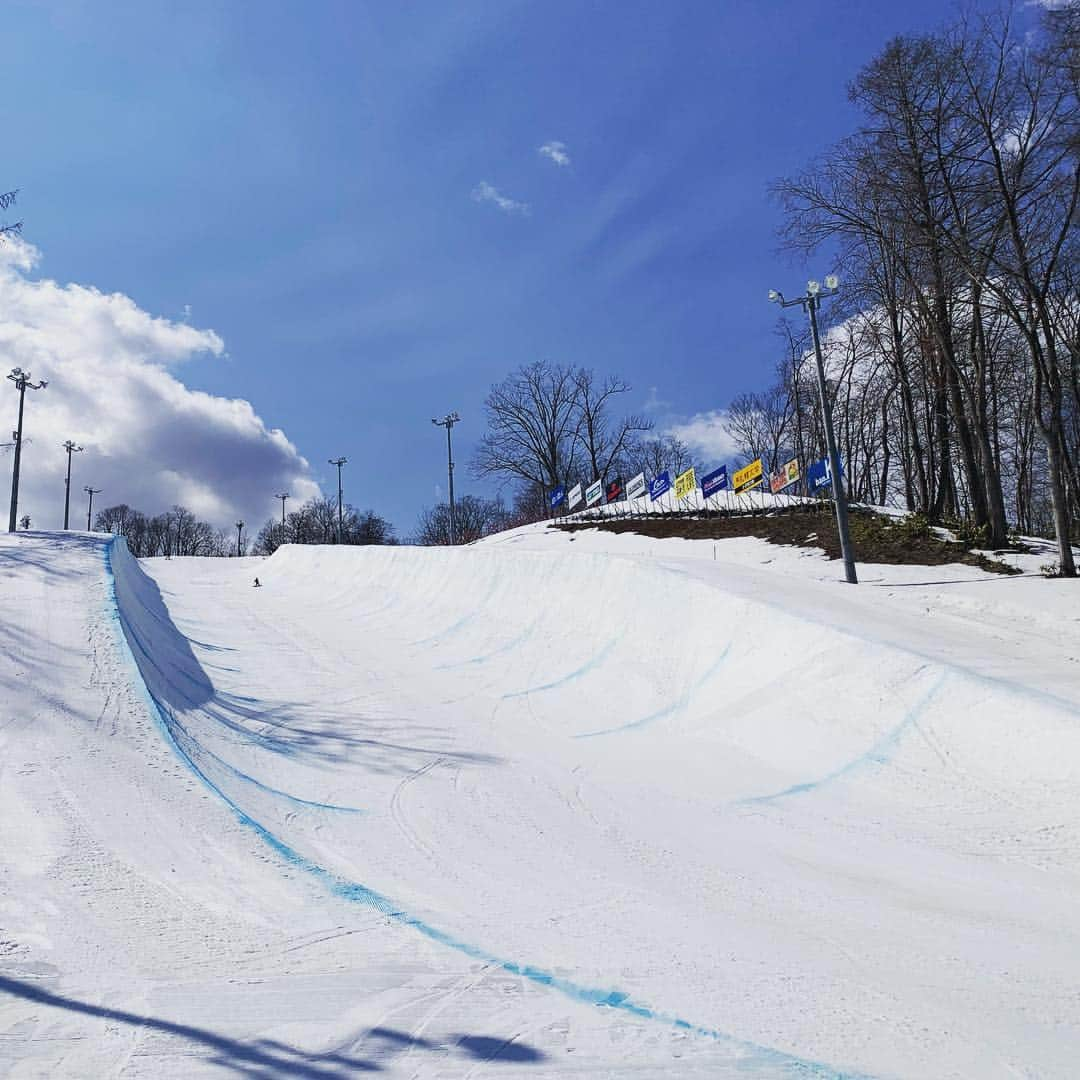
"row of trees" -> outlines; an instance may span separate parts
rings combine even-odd
[[[281,544],[306,544],[385,545],[397,543],[392,525],[371,510],[361,511],[346,503],[342,508],[339,536],[338,501],[315,496],[297,510],[287,513],[283,527],[281,519],[268,518],[257,535],[252,554],[271,555]]]
[[[125,537],[129,549],[136,558],[163,556],[227,556],[237,554],[236,538],[195,517],[187,508],[177,505],[159,515],[149,516],[125,504],[118,504],[99,511],[94,520],[94,529]]]
[[[776,185],[785,210],[785,241],[806,255],[824,249],[838,255],[845,283],[843,321],[827,338],[829,374],[841,451],[853,497],[878,502],[900,501],[933,519],[968,518],[992,547],[1005,543],[1009,527],[1056,536],[1062,574],[1076,574],[1069,540],[1080,514],[1080,4],[1043,11],[1039,34],[1021,34],[1007,16],[963,19],[935,34],[898,38],[860,72],[849,91],[863,118],[855,131],[800,174]],[[732,403],[732,425],[749,455],[821,454],[811,366],[802,364],[806,342],[786,326],[784,355],[773,389]]]
[[[472,495],[467,495],[455,501],[454,514],[454,535],[457,543],[469,543],[524,522],[518,519],[514,511],[506,507],[501,498],[489,499]],[[449,545],[453,542],[450,524],[449,503],[441,503],[432,508],[423,510],[419,516],[413,541],[422,545]]]
[[[150,516],[125,504],[108,507],[98,512],[94,520],[95,530],[124,536],[131,553],[138,558],[164,556],[198,556],[223,557],[244,554],[269,555],[282,543],[307,544],[334,544],[338,542],[338,510],[336,501],[314,497],[296,511],[287,514],[284,532],[280,521],[268,520],[259,532],[253,545],[242,535],[224,531],[198,519],[188,508],[178,505],[161,514]],[[393,526],[372,511],[361,512],[347,505],[343,509],[341,542],[354,545],[395,543]]]

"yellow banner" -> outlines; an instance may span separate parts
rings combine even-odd
[[[755,487],[761,483],[763,475],[762,459],[759,458],[733,474],[733,488],[736,493]]]
[[[677,499],[681,500],[691,493],[696,488],[696,478],[694,466],[687,470],[676,477],[675,484],[675,494]]]

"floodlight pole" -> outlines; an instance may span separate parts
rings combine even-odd
[[[241,538],[242,531],[245,523],[241,520],[236,523],[236,526],[238,531],[237,548],[237,557],[241,557],[242,553]]]
[[[25,389],[37,390],[47,387],[47,381],[43,379],[37,384],[30,382],[30,374],[15,366],[7,377],[20,392],[17,429],[13,434],[15,442],[9,522],[9,532],[16,533],[18,494],[20,471]]]
[[[451,546],[455,545],[456,531],[453,474],[454,465],[452,455],[452,445],[451,434],[453,426],[461,420],[459,414],[455,411],[441,419],[433,418],[432,423],[446,428],[448,456],[449,522],[449,541]]]
[[[81,452],[84,448],[76,444],[71,440],[67,440],[63,445],[67,452],[67,467],[65,497],[64,529],[66,532],[69,528],[69,516],[72,452]]]
[[[328,463],[336,466],[338,471],[338,536],[337,541],[340,546],[343,542],[343,499],[342,476],[341,470],[343,465],[347,463],[347,458],[343,456],[337,459],[330,459]]]
[[[826,278],[826,288],[823,293],[817,281],[809,281],[806,296],[788,300],[778,291],[771,291],[768,298],[784,307],[799,305],[808,313],[813,341],[821,406],[826,439],[836,518],[847,583],[854,584],[858,582],[850,534],[847,501],[833,427],[831,406],[828,395],[818,326],[817,315],[822,297],[834,295],[839,291],[835,278]]]
[[[275,494],[275,498],[280,499],[282,504],[281,511],[281,517],[282,537],[281,542],[285,543],[285,531],[286,523],[285,504],[290,494],[286,492],[286,493]]]
[[[92,531],[91,527],[93,499],[94,495],[100,493],[102,489],[95,489],[90,486],[84,486],[84,490],[88,495],[87,528],[87,532]]]

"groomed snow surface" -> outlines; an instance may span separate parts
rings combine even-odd
[[[711,543],[550,531],[540,525],[464,549],[284,548],[267,560],[133,560],[122,541],[86,534],[26,534],[0,539],[0,1075],[20,1077],[1076,1077],[1080,1064],[1080,589],[1037,575],[1048,556],[1017,557],[1025,576],[1001,578],[967,567],[863,567],[857,589],[824,556],[747,539]]]

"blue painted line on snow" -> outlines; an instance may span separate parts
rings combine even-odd
[[[422,639],[408,643],[412,646],[421,646],[433,643],[452,635],[471,622],[483,611],[487,602],[494,594],[496,587],[496,582],[494,577],[490,580],[487,592],[478,604],[473,609],[439,632]]]
[[[708,681],[712,679],[723,665],[731,649],[730,642],[709,668],[693,683],[689,685],[677,701],[653,713],[634,721],[613,727],[575,735],[575,739],[593,738],[638,729],[678,713],[686,709],[693,698]]]
[[[900,723],[871,746],[867,751],[817,780],[800,783],[769,795],[751,796],[735,801],[734,805],[766,804],[783,798],[812,792],[847,776],[864,766],[888,764],[895,754],[904,736],[910,728],[914,726],[946,682],[949,674],[948,670],[943,670],[936,681],[908,711]]]
[[[536,627],[535,622],[517,637],[488,653],[465,660],[452,663],[438,665],[432,670],[449,670],[467,666],[483,664],[498,656],[502,655],[515,649],[532,637]]]
[[[603,662],[614,647],[618,639],[612,639],[601,651],[579,668],[553,681],[524,690],[508,693],[502,695],[503,700],[526,696],[557,688],[577,679],[597,667]]]
[[[146,696],[154,718],[167,743],[204,786],[231,809],[240,823],[250,828],[286,862],[317,879],[339,898],[368,906],[401,925],[409,926],[431,940],[474,959],[557,991],[581,1003],[618,1010],[640,1018],[658,1021],[723,1044],[740,1059],[739,1068],[767,1067],[773,1070],[781,1069],[790,1077],[813,1077],[822,1080],[872,1080],[867,1074],[839,1071],[827,1065],[753,1043],[709,1027],[698,1025],[640,1003],[621,991],[583,986],[541,968],[502,959],[477,946],[463,941],[402,910],[383,895],[359,883],[347,880],[306,858],[246,812],[201,771],[172,735],[170,710],[151,693],[127,644],[126,623],[117,601],[110,543],[104,548],[107,612],[119,631],[118,640]]]

